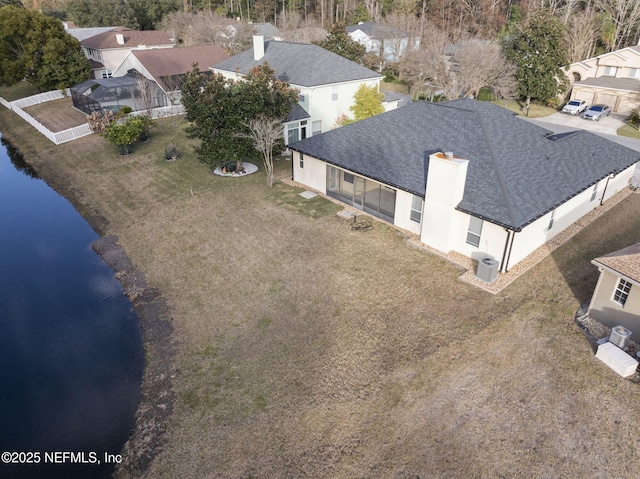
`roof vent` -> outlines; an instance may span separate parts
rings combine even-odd
[[[446,159],[453,159],[454,157],[454,156],[453,152],[449,151],[445,151],[444,154]]]

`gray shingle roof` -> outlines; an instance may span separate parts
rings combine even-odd
[[[291,149],[305,153],[359,174],[424,197],[428,172],[429,153],[451,151],[458,157],[469,160],[468,172],[464,195],[458,209],[517,231],[615,171],[621,171],[640,160],[640,153],[585,131],[553,136],[550,131],[516,117],[512,112],[492,104],[468,99],[462,99],[443,103],[419,102],[289,145]]]
[[[587,78],[574,84],[576,86],[589,86],[612,89],[626,91],[637,91],[640,87],[640,79],[632,78],[624,78],[610,77],[602,76],[604,77],[592,78]]]
[[[274,69],[278,78],[291,84],[308,87],[359,80],[381,78],[381,75],[316,45],[274,41],[265,42],[265,56],[258,61],[254,60],[253,48],[232,57],[211,67],[216,71],[222,70],[232,72],[238,71],[245,76],[251,68],[266,62]]]
[[[352,33],[359,30],[371,37],[380,38],[385,38],[408,37],[409,33],[403,30],[394,29],[393,27],[372,21],[368,21],[355,25],[347,26],[347,32]]]

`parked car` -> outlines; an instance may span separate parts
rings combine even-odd
[[[577,115],[587,109],[587,101],[575,99],[568,102],[562,109],[562,113],[568,113],[573,115]]]
[[[602,117],[609,115],[611,111],[609,106],[601,104],[597,104],[592,106],[584,113],[583,118],[586,119],[597,121]]]

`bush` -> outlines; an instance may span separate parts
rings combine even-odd
[[[490,87],[482,87],[479,91],[477,97],[475,98],[479,101],[496,101],[497,97],[493,91]]]
[[[128,106],[125,106],[120,109],[120,111],[124,114],[130,114],[132,112],[132,108]]]
[[[640,108],[636,108],[631,111],[628,120],[629,123],[637,128],[640,124]]]

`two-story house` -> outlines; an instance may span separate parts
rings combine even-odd
[[[382,75],[316,45],[276,41],[265,42],[263,36],[255,35],[253,48],[234,56],[211,67],[214,72],[233,79],[240,79],[253,67],[266,63],[275,71],[275,76],[299,90],[299,101],[285,123],[285,143],[288,144],[332,129],[343,115],[351,116],[350,108],[354,103],[354,94],[362,84],[379,87]],[[398,105],[398,99],[394,97],[393,101],[386,102],[385,109],[393,109]]]
[[[77,38],[80,42],[86,57],[90,60],[92,66],[93,78],[99,79],[111,77],[130,51],[135,50],[166,48],[173,48],[175,44],[174,39],[166,32],[158,30],[139,31],[121,27],[103,27],[99,28],[86,28],[70,29],[66,31]]]
[[[572,85],[571,99],[585,100],[590,106],[597,103],[608,105],[615,112],[626,114],[640,105],[640,44],[629,47],[571,64],[564,69],[569,80]]]
[[[393,28],[387,25],[372,21],[360,22],[356,25],[347,26],[347,30],[351,38],[365,46],[367,52],[374,53],[388,61],[395,62],[399,61],[400,57],[408,50],[414,49],[419,47],[419,38],[412,38],[410,34],[406,31]]]

